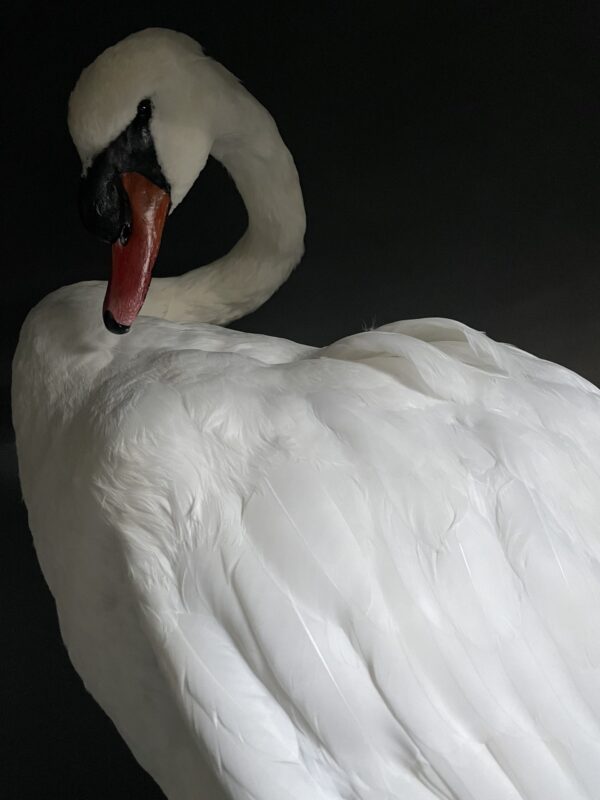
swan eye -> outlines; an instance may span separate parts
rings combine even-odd
[[[137,113],[140,118],[144,120],[150,119],[152,111],[152,103],[150,99],[147,98],[140,101],[137,108]]]

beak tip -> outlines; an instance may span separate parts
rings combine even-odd
[[[130,330],[130,326],[122,324],[116,321],[111,311],[106,308],[103,312],[103,319],[105,326],[111,333],[120,335],[125,334]]]

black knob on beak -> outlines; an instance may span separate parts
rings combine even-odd
[[[103,241],[112,244],[120,238],[124,231],[131,231],[131,211],[127,195],[123,188],[120,176],[110,164],[106,163],[107,159],[101,157],[95,160],[81,181],[79,195],[79,210],[82,221],[87,230]]]

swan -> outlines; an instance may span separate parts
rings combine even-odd
[[[73,665],[141,764],[174,800],[433,800],[579,800],[597,798],[600,780],[600,391],[573,372],[490,338],[458,322],[436,318],[397,322],[318,348],[221,327],[260,306],[283,283],[302,256],[305,216],[297,171],[271,117],[234,77],[184,34],[148,28],[109,48],[84,70],[69,100],[69,128],[83,165],[80,210],[87,228],[113,245],[111,280],[78,283],[53,292],[31,311],[23,325],[13,365],[13,409],[21,485],[39,562],[56,603],[61,632]],[[227,167],[248,209],[248,230],[224,258],[175,278],[150,279],[163,227],[199,175],[210,153]]]

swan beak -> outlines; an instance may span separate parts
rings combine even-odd
[[[152,270],[157,257],[164,225],[170,204],[170,194],[137,172],[128,172],[121,175],[123,188],[127,193],[131,209],[131,225],[112,246],[112,269],[103,306],[103,317],[106,328],[113,333],[120,334],[127,333],[143,305],[150,283]]]

